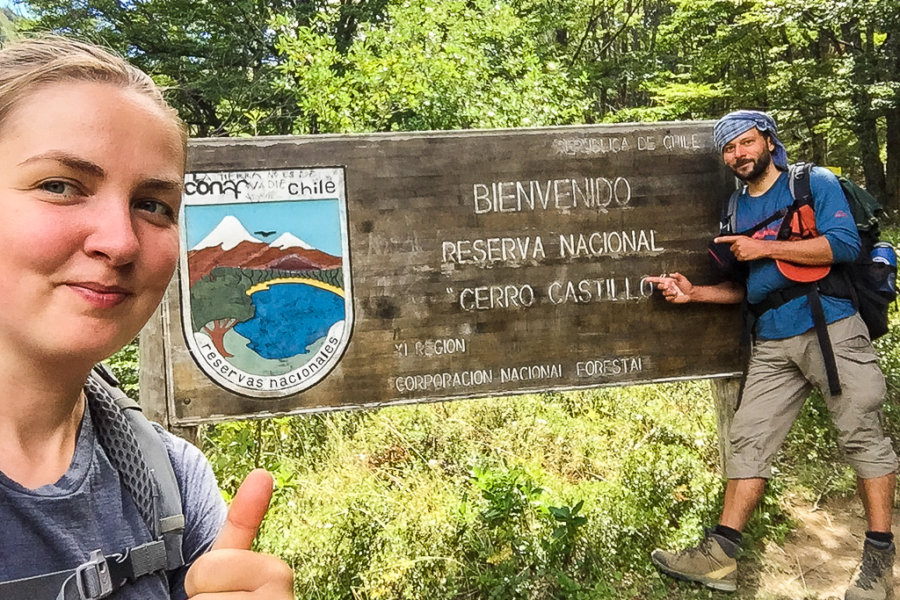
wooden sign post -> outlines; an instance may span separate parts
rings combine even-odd
[[[666,304],[644,277],[678,270],[699,283],[708,282],[707,242],[717,233],[720,208],[735,182],[713,147],[711,121],[517,130],[192,140],[185,196],[184,259],[161,309],[142,334],[142,404],[159,421],[181,427],[219,420],[474,397],[735,375],[739,371],[737,307]]]

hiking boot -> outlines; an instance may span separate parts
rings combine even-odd
[[[673,553],[657,549],[651,553],[651,560],[661,572],[678,579],[698,582],[712,589],[729,592],[736,591],[737,569],[736,557],[738,545],[722,536],[708,531],[706,537],[696,546]]]
[[[894,599],[893,588],[893,567],[895,551],[895,547],[892,542],[889,547],[882,549],[878,548],[867,539],[863,551],[862,560],[855,572],[850,586],[845,595],[845,600],[890,600]]]

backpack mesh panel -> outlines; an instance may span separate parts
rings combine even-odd
[[[152,479],[151,473],[143,458],[137,439],[123,412],[114,402],[107,392],[91,378],[88,378],[85,388],[87,402],[99,441],[112,464],[119,474],[122,484],[132,497],[142,518],[147,525],[152,535],[156,536]]]

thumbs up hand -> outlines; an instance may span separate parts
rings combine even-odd
[[[241,485],[230,506],[226,520],[209,552],[197,559],[188,571],[185,581],[185,588],[190,600],[293,600],[293,574],[289,566],[277,557],[252,552],[250,548],[265,515],[272,495],[273,483],[271,475],[264,470],[258,469],[250,473]]]

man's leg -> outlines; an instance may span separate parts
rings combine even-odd
[[[858,478],[858,488],[866,514],[868,527],[865,538],[862,559],[854,574],[845,596],[845,600],[889,600],[893,598],[893,567],[895,550],[891,530],[891,517],[895,479],[892,473],[884,476],[872,478]]]
[[[865,511],[869,531],[887,533],[891,532],[892,524],[892,509],[895,486],[895,475],[893,473],[880,477],[868,479],[858,478],[858,489]]]
[[[662,572],[677,578],[699,582],[711,588],[726,591],[736,591],[737,552],[741,541],[741,531],[757,506],[765,490],[766,478],[745,478],[743,479],[729,479],[726,486],[723,509],[718,526],[714,529],[708,531],[707,535],[698,546],[679,552],[669,552],[657,549],[651,555],[651,559]]]
[[[864,542],[862,559],[853,576],[845,596],[845,600],[889,600],[893,598],[893,567],[895,551],[891,529],[895,475],[892,473],[884,476],[866,479],[861,477],[857,479],[859,492],[866,514],[868,528]]]
[[[749,478],[745,479],[728,479],[724,499],[724,506],[720,517],[719,524],[737,531],[742,531],[765,492],[766,479],[760,478]]]
[[[886,390],[884,378],[878,366],[876,353],[869,340],[865,326],[857,314],[831,324],[829,330],[842,387],[842,395],[834,397],[827,393],[827,387],[822,387],[826,402],[838,431],[838,440],[848,461],[857,472],[859,493],[866,513],[868,529],[865,536],[862,559],[845,594],[845,600],[888,600],[893,598],[893,566],[895,553],[891,528],[891,517],[897,460],[889,439],[884,433],[881,423],[881,408]],[[818,354],[808,353],[810,372],[815,377],[824,377],[815,362],[819,360]]]
[[[766,482],[771,473],[770,464],[801,408],[809,389],[809,384],[799,371],[795,363],[785,356],[786,340],[758,342],[753,349],[740,406],[731,424],[731,445],[726,467],[727,481],[723,509],[718,527],[708,530],[706,537],[696,546],[673,552],[657,549],[651,555],[651,560],[663,573],[678,578],[701,583],[711,588],[726,591],[736,591],[737,575],[737,558],[741,537],[740,533],[764,493]]]

